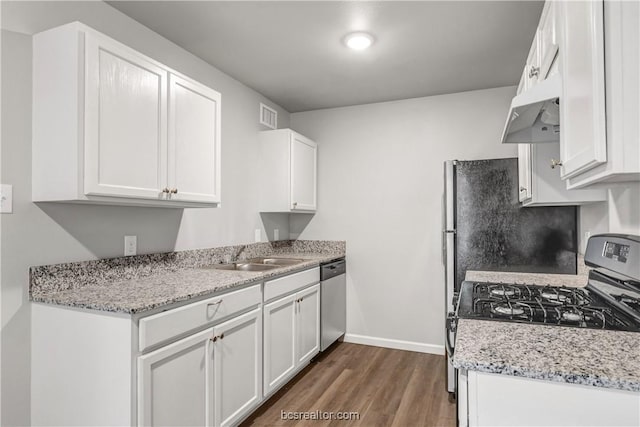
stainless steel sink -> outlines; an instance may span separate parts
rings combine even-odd
[[[201,268],[208,269],[232,270],[241,271],[265,271],[275,269],[280,266],[274,265],[261,264],[245,262],[240,263],[217,264],[213,265],[204,267]]]
[[[248,263],[266,265],[285,266],[294,265],[305,261],[303,259],[291,258],[262,257],[257,257],[259,258],[254,258],[247,260]]]

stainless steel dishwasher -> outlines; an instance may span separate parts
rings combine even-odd
[[[320,277],[321,279],[321,351],[325,350],[339,338],[345,334],[346,328],[346,260],[342,258],[321,265]]]

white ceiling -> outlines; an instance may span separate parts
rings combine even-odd
[[[291,112],[410,98],[517,84],[544,4],[540,1],[415,1],[411,2],[309,1],[110,1],[112,6],[261,93]],[[350,31],[368,31],[376,37],[376,43],[366,51],[357,52],[347,49],[340,41]]]

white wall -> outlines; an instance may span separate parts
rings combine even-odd
[[[500,145],[501,131],[515,87],[493,89],[342,108],[291,114],[291,127],[319,143],[319,174],[318,203],[321,208],[315,216],[291,216],[290,233],[306,239],[345,239],[347,243],[348,269],[348,334],[354,340],[442,353],[444,334],[444,270],[441,260],[443,162],[452,158],[458,160],[517,157],[516,145]]]
[[[258,106],[261,101],[278,108],[280,127],[288,127],[288,113],[262,96],[102,2],[8,2],[2,1],[2,169],[1,182],[14,185],[14,214],[2,214],[1,234],[2,256],[1,260],[2,354],[2,417],[0,425],[29,425],[30,370],[30,312],[28,298],[28,266],[119,256],[123,253],[123,235],[137,234],[139,254],[253,242],[254,228],[264,228],[257,206],[258,194],[257,158]],[[101,31],[191,77],[218,90],[222,95],[222,208],[177,210],[154,208],[135,208],[31,203],[31,34],[77,20]],[[272,227],[279,227],[284,237],[288,232],[288,219],[286,215],[273,214],[264,220]]]
[[[620,183],[608,189],[606,202],[591,204],[580,207],[580,225],[581,249],[583,253],[587,243],[584,239],[584,233],[588,231],[592,234],[605,233],[609,232],[614,233],[640,235],[640,183],[626,184]]]

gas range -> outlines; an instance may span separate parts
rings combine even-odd
[[[502,283],[463,282],[460,292],[456,310],[456,317],[489,320],[517,322],[587,328],[640,332],[640,238],[636,236],[617,235],[610,234],[594,236],[589,240],[584,262],[595,269],[590,271],[586,286],[582,288]]]
[[[640,323],[624,312],[611,305],[594,291],[588,288],[573,288],[567,287],[496,283],[463,282],[458,305],[458,317],[554,325],[615,330],[640,331]],[[624,295],[619,298],[627,304],[640,304],[640,298]]]

